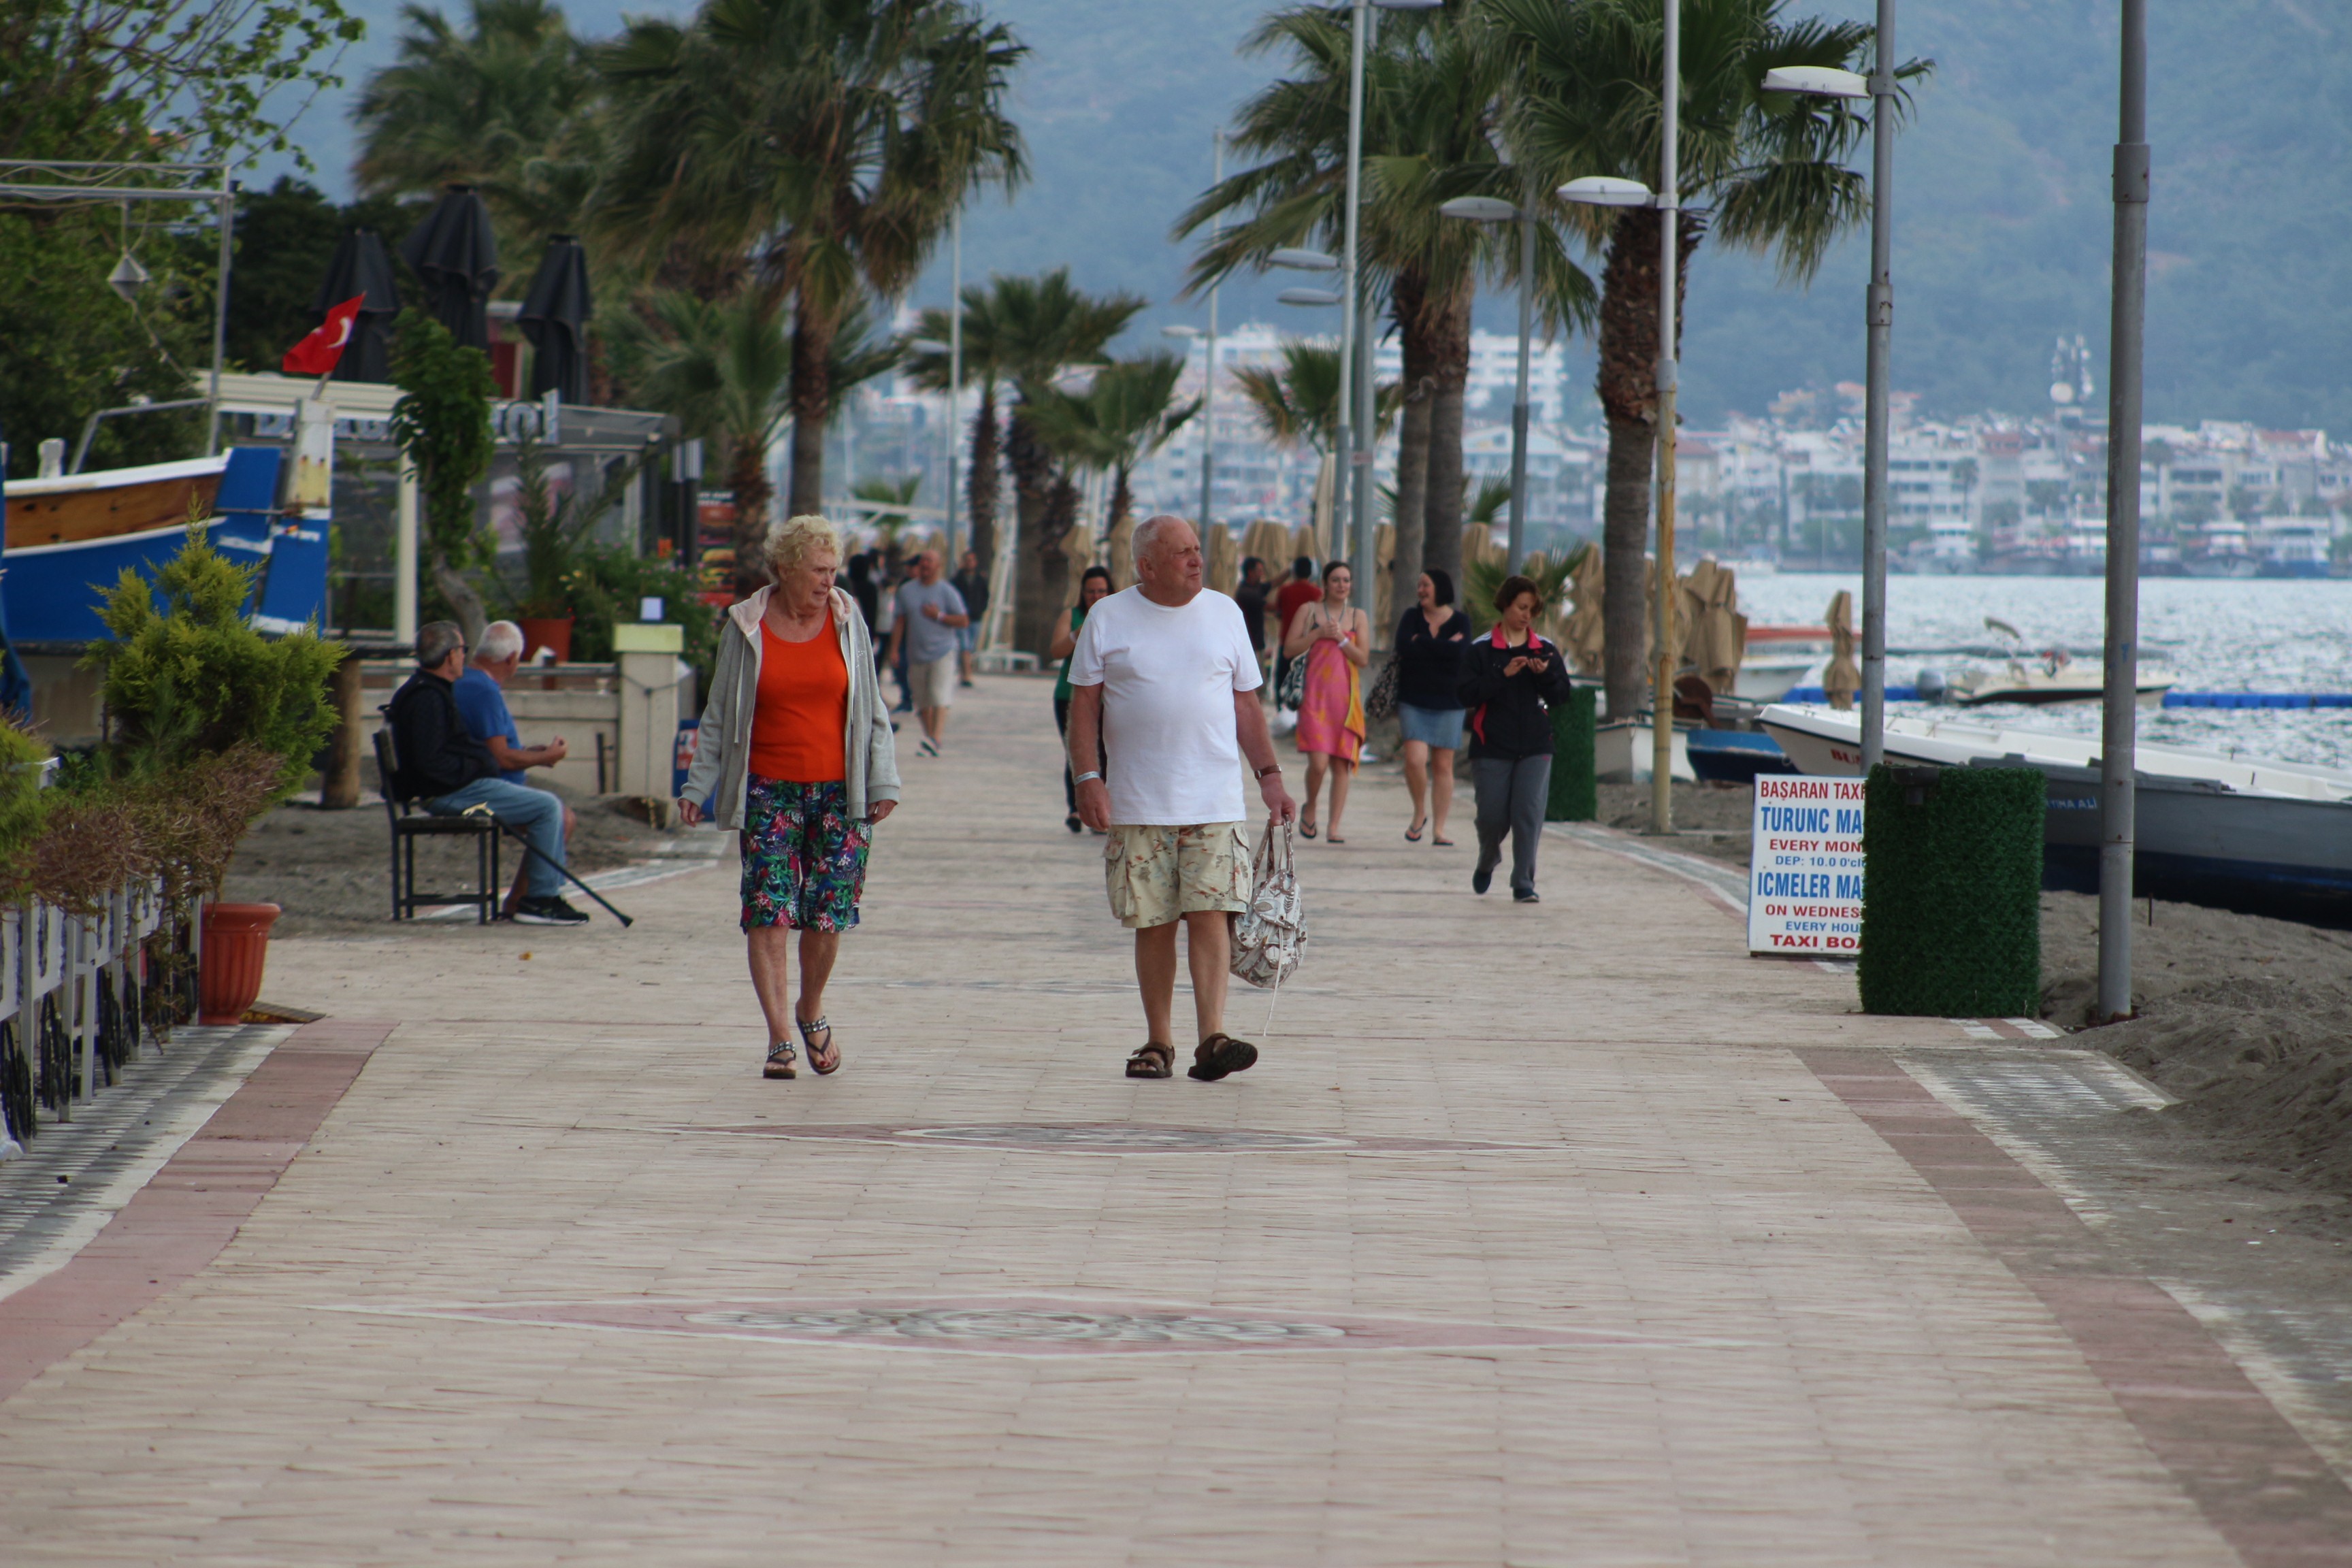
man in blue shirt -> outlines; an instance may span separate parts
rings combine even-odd
[[[522,746],[517,726],[504,700],[502,687],[518,670],[525,640],[520,626],[509,621],[497,621],[486,627],[461,675],[453,684],[451,694],[467,727],[488,752],[505,783],[528,786],[526,768],[560,763],[569,752],[561,736],[541,746]],[[509,914],[523,895],[529,856],[507,900]],[[566,843],[576,829],[576,815],[568,805],[563,807],[563,833]]]

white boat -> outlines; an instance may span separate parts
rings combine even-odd
[[[2099,700],[2104,697],[2104,667],[2076,666],[2061,652],[2032,662],[2012,658],[1997,669],[1964,669],[1948,678],[1947,700],[1963,706],[2009,703],[2038,706]],[[2177,679],[2171,675],[2139,671],[2136,682],[2136,700],[2143,707],[2158,707]]]
[[[2136,890],[2142,894],[2339,926],[2352,926],[2352,771],[2233,755],[2195,748],[2141,743],[2136,747]],[[1885,758],[1894,764],[2032,766],[2044,773],[2048,789],[2044,835],[2045,886],[2095,891],[2098,873],[2101,744],[2098,739],[1958,720],[1905,715],[1885,721]],[[1758,720],[1802,773],[1852,776],[1861,773],[1860,714],[1805,705],[1780,704],[1766,708]]]

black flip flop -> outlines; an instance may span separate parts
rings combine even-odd
[[[1218,1033],[1202,1042],[1196,1050],[1194,1062],[1188,1069],[1188,1077],[1202,1081],[1215,1081],[1255,1066],[1259,1054],[1255,1045]]]

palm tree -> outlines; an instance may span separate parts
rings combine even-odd
[[[740,598],[766,581],[761,552],[773,493],[766,458],[792,414],[793,342],[777,306],[749,289],[730,300],[707,300],[683,289],[661,289],[649,296],[644,312],[622,311],[604,317],[603,326],[615,366],[644,401],[679,418],[688,435],[709,441],[721,452],[735,510],[734,590]],[[832,343],[835,360],[825,379],[835,400],[896,364],[898,346],[877,333],[862,302],[846,315]]]
[[[750,258],[763,299],[793,301],[791,508],[814,511],[822,502],[831,342],[866,289],[886,300],[904,292],[967,192],[988,182],[1012,186],[1024,173],[1020,134],[1002,110],[1011,71],[1026,50],[962,0],[707,0],[690,26],[639,18],[599,56],[616,97],[614,156],[597,196],[600,227],[634,256],[654,262],[681,248],[706,258]]]
[[[996,548],[996,515],[1001,480],[1001,434],[996,394],[1005,372],[1004,330],[996,312],[996,293],[991,289],[974,285],[964,289],[961,300],[962,369],[966,382],[978,381],[981,402],[972,420],[968,468],[964,480],[969,524],[968,547],[978,556],[983,574],[992,572]],[[910,350],[906,362],[910,379],[926,391],[943,392],[950,388],[953,366],[951,354],[944,350]],[[951,335],[948,311],[929,307],[920,312],[909,339],[946,343]]]
[[[1869,54],[1873,29],[1860,23],[1783,18],[1784,0],[1667,0],[1681,5],[1679,280],[1686,286],[1689,259],[1710,229],[1727,246],[1774,256],[1785,281],[1809,281],[1835,238],[1866,213],[1865,179],[1844,165],[1868,122],[1840,101],[1762,92],[1762,76],[1777,66],[1855,67]],[[1506,129],[1532,184],[1547,191],[1573,177],[1604,174],[1655,182],[1659,163],[1663,0],[1487,0],[1514,90]],[[1573,208],[1570,219],[1602,258],[1598,392],[1610,431],[1604,525],[1606,687],[1612,717],[1633,712],[1644,699],[1644,550],[1651,506],[1661,221],[1655,208]],[[1927,68],[1914,61],[1897,71],[1908,79]]]
[[[1076,521],[1077,492],[1066,468],[1041,437],[1031,416],[1033,405],[1052,395],[1055,379],[1072,367],[1099,363],[1105,348],[1147,303],[1133,295],[1090,296],[1070,285],[1066,268],[1036,278],[994,278],[990,285],[1000,367],[1017,395],[1006,431],[1005,456],[1013,481],[1019,547],[1014,592],[1014,645],[1045,655],[1067,588],[1068,557],[1064,542]]]
[[[1476,274],[1482,264],[1516,268],[1517,247],[1497,245],[1476,226],[1443,217],[1438,204],[1457,194],[1522,195],[1493,145],[1506,81],[1500,55],[1483,45],[1485,23],[1474,9],[1381,16],[1367,51],[1364,110],[1365,201],[1360,255],[1372,282],[1388,293],[1388,312],[1400,335],[1405,392],[1397,473],[1397,603],[1410,601],[1412,581],[1425,563],[1459,574],[1464,394],[1468,372],[1470,312]],[[1348,8],[1301,6],[1271,16],[1244,46],[1257,50],[1287,49],[1296,74],[1276,81],[1243,107],[1233,142],[1240,152],[1265,155],[1202,195],[1179,220],[1180,235],[1223,222],[1223,236],[1197,258],[1189,285],[1194,291],[1244,266],[1264,267],[1272,249],[1313,242],[1337,252],[1343,225],[1350,38]],[[1548,319],[1565,325],[1586,317],[1592,289],[1547,232],[1538,262]]]
[[[1251,404],[1275,446],[1288,448],[1305,446],[1319,454],[1330,454],[1336,446],[1340,396],[1341,369],[1337,347],[1291,341],[1281,345],[1281,367],[1252,366],[1238,368],[1233,374],[1243,397]],[[1398,384],[1387,383],[1375,386],[1375,433],[1386,434],[1404,400]]]
[[[1184,369],[1181,356],[1164,353],[1113,363],[1098,372],[1084,394],[1049,390],[1030,406],[1029,414],[1045,444],[1079,467],[1114,475],[1107,524],[1115,530],[1132,510],[1131,474],[1135,467],[1159,451],[1202,406],[1199,398],[1177,405],[1173,393]]]
[[[370,74],[353,112],[362,132],[355,174],[361,189],[371,195],[426,196],[449,181],[472,184],[481,191],[508,254],[518,255],[548,235],[577,228],[603,153],[600,82],[561,9],[544,0],[471,0],[468,29],[461,33],[441,13],[413,3],[401,8],[405,24],[395,62]]]

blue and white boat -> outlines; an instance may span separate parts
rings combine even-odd
[[[10,483],[0,500],[7,546],[0,555],[0,596],[9,637],[18,644],[83,643],[109,637],[97,611],[105,595],[127,567],[149,577],[184,543],[189,498],[211,510],[210,542],[230,560],[263,569],[250,619],[264,633],[282,635],[325,617],[329,553],[326,521],[280,506],[285,450],[274,446],[237,447],[215,458]],[[177,516],[158,508],[177,505]]]

